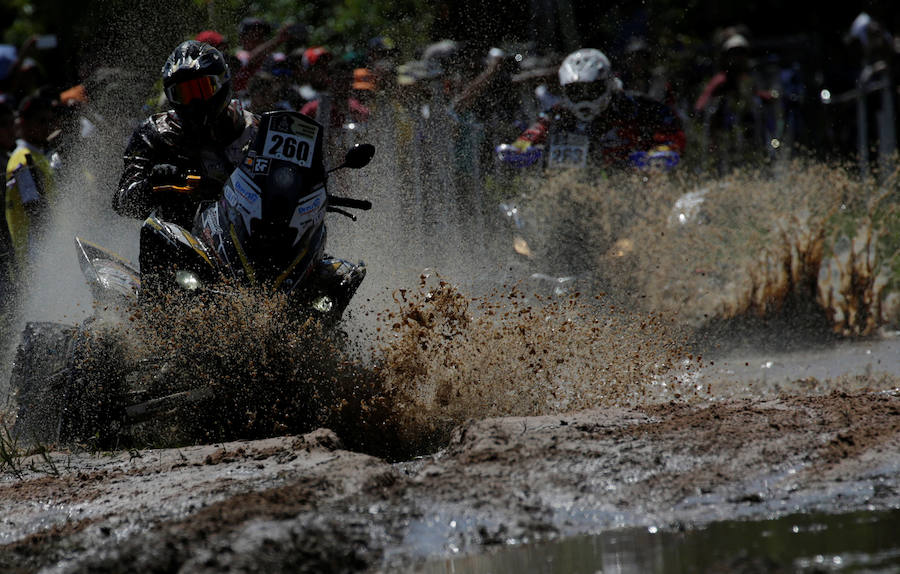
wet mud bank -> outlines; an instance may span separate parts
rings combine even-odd
[[[21,461],[17,474],[7,473],[0,484],[0,570],[12,572],[116,572],[124,570],[152,572],[360,572],[415,571],[430,559],[473,553],[506,545],[556,539],[632,526],[693,527],[724,519],[761,519],[800,513],[886,510],[900,507],[900,391],[895,389],[721,400],[692,404],[681,402],[587,411],[562,416],[512,417],[473,421],[455,429],[450,445],[435,454],[396,464],[345,449],[333,432],[322,429],[308,435],[174,449],[103,453],[55,453]]]

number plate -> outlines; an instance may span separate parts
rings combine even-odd
[[[548,165],[558,167],[585,167],[587,163],[589,144],[588,137],[578,134],[559,134],[551,143],[548,160]]]
[[[262,157],[288,161],[303,167],[311,167],[315,142],[315,134],[311,139],[305,136],[270,130],[267,135],[264,151]]]

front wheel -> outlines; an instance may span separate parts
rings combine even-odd
[[[126,374],[129,365],[115,339],[93,330],[88,321],[77,326],[46,322],[28,323],[23,331],[22,340],[17,350],[10,381],[10,392],[16,404],[16,419],[11,432],[16,441],[35,446],[87,442],[100,446],[113,443],[121,425]]]
[[[75,357],[79,330],[76,326],[47,322],[30,322],[24,329],[21,342],[17,349],[10,380],[10,390],[17,404],[17,415],[12,430],[13,437],[18,441],[34,444],[54,444],[59,442],[67,413],[66,399],[75,374]]]

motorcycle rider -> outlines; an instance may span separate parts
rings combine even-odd
[[[143,219],[155,209],[161,218],[189,227],[200,201],[219,197],[223,184],[244,156],[244,149],[254,138],[259,120],[258,116],[244,109],[238,100],[232,99],[231,74],[226,60],[222,53],[208,44],[190,40],[182,43],[169,56],[162,70],[164,92],[172,107],[169,111],[152,115],[135,130],[124,153],[124,170],[111,204],[118,214]]]
[[[609,167],[642,166],[647,164],[648,158],[662,154],[669,167],[685,149],[685,136],[680,119],[665,105],[639,93],[625,91],[618,79],[613,76],[608,58],[598,49],[580,49],[568,55],[559,67],[558,74],[562,97],[561,102],[545,113],[510,145],[501,146],[501,158],[510,163],[532,163],[540,157],[533,146],[546,145],[547,167],[583,167],[590,165]]]
[[[49,206],[57,196],[56,172],[59,167],[59,156],[48,149],[50,136],[53,131],[56,118],[54,101],[42,94],[36,93],[25,98],[20,104],[16,121],[16,127],[20,138],[6,165],[5,217],[13,254],[11,274],[16,277],[25,269],[34,248],[34,242],[46,225],[49,214]]]

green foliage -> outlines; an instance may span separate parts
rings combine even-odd
[[[390,37],[405,51],[412,52],[413,46],[421,45],[429,40],[434,17],[432,5],[422,0],[345,0],[336,3],[314,2],[299,4],[291,0],[195,0],[195,4],[207,11],[210,26],[233,38],[237,38],[237,24],[246,16],[258,16],[276,24],[287,22],[302,23],[308,27],[310,44],[327,46],[333,50],[343,52],[362,50],[369,39],[382,35]]]
[[[883,267],[887,270],[887,292],[900,292],[900,206],[897,189],[896,180],[898,174],[894,174],[885,186],[880,187],[871,182],[860,186],[860,197],[849,198],[829,221],[832,236],[834,241],[830,247],[834,251],[835,244],[843,238],[851,240],[855,239],[863,227],[871,228],[875,237],[875,273]]]
[[[22,477],[22,464],[23,454],[16,439],[5,425],[0,428],[0,472],[7,472],[12,474],[18,478]]]

